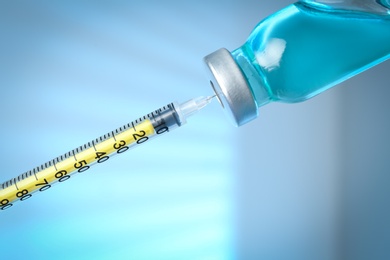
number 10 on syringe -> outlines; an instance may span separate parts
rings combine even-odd
[[[93,164],[106,162],[111,157],[116,154],[120,154],[136,146],[144,143],[152,137],[168,132],[182,125],[186,122],[186,118],[206,106],[211,101],[212,97],[202,97],[185,102],[184,104],[171,103],[159,109],[104,135],[58,157],[3,183],[0,187],[0,210],[4,210],[10,208],[18,201],[24,201],[32,197],[34,192],[42,192],[48,190],[55,182],[63,182],[67,180],[75,173],[81,173],[87,171]]]

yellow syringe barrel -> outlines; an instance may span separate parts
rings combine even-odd
[[[54,183],[66,181],[75,173],[80,173],[86,171],[95,163],[102,163],[106,161],[114,155],[123,153],[131,148],[144,143],[154,136],[158,136],[184,124],[187,117],[192,115],[212,101],[210,100],[214,97],[201,97],[199,98],[190,100],[182,104],[171,103],[119,128],[89,142],[58,157],[5,182],[0,185],[0,211],[7,209],[13,206],[15,202],[24,201],[32,197],[33,192],[42,192],[50,188]]]

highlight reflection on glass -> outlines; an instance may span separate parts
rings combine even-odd
[[[255,53],[256,57],[257,63],[267,71],[271,71],[276,68],[280,67],[280,63],[284,52],[286,48],[286,41],[282,39],[276,38],[271,38],[266,44],[263,51]]]

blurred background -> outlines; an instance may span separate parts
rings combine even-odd
[[[390,122],[388,116],[390,91],[388,87],[390,63],[386,62],[310,100],[299,104],[271,104],[262,108],[258,119],[240,128],[234,128],[226,119],[218,103],[214,102],[190,120],[186,126],[73,177],[69,180],[14,206],[0,214],[0,258],[5,259],[294,259],[390,259],[390,213],[388,200],[390,196],[388,167]],[[20,174],[174,100],[182,102],[193,97],[212,94],[202,57],[222,47],[232,50],[242,45],[255,25],[262,19],[294,1],[287,0],[241,1],[133,1],[4,1],[0,3],[0,109],[2,141],[0,183]]]

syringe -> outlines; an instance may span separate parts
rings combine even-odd
[[[174,102],[158,109],[138,119],[108,133],[64,154],[3,183],[0,187],[0,210],[4,210],[9,208],[19,201],[24,201],[32,197],[33,192],[42,192],[48,190],[55,182],[63,182],[67,180],[75,173],[81,173],[90,169],[93,164],[107,162],[113,155],[120,154],[130,149],[146,142],[153,137],[166,133],[186,123],[186,119],[210,103],[214,96],[195,98],[181,104]]]

